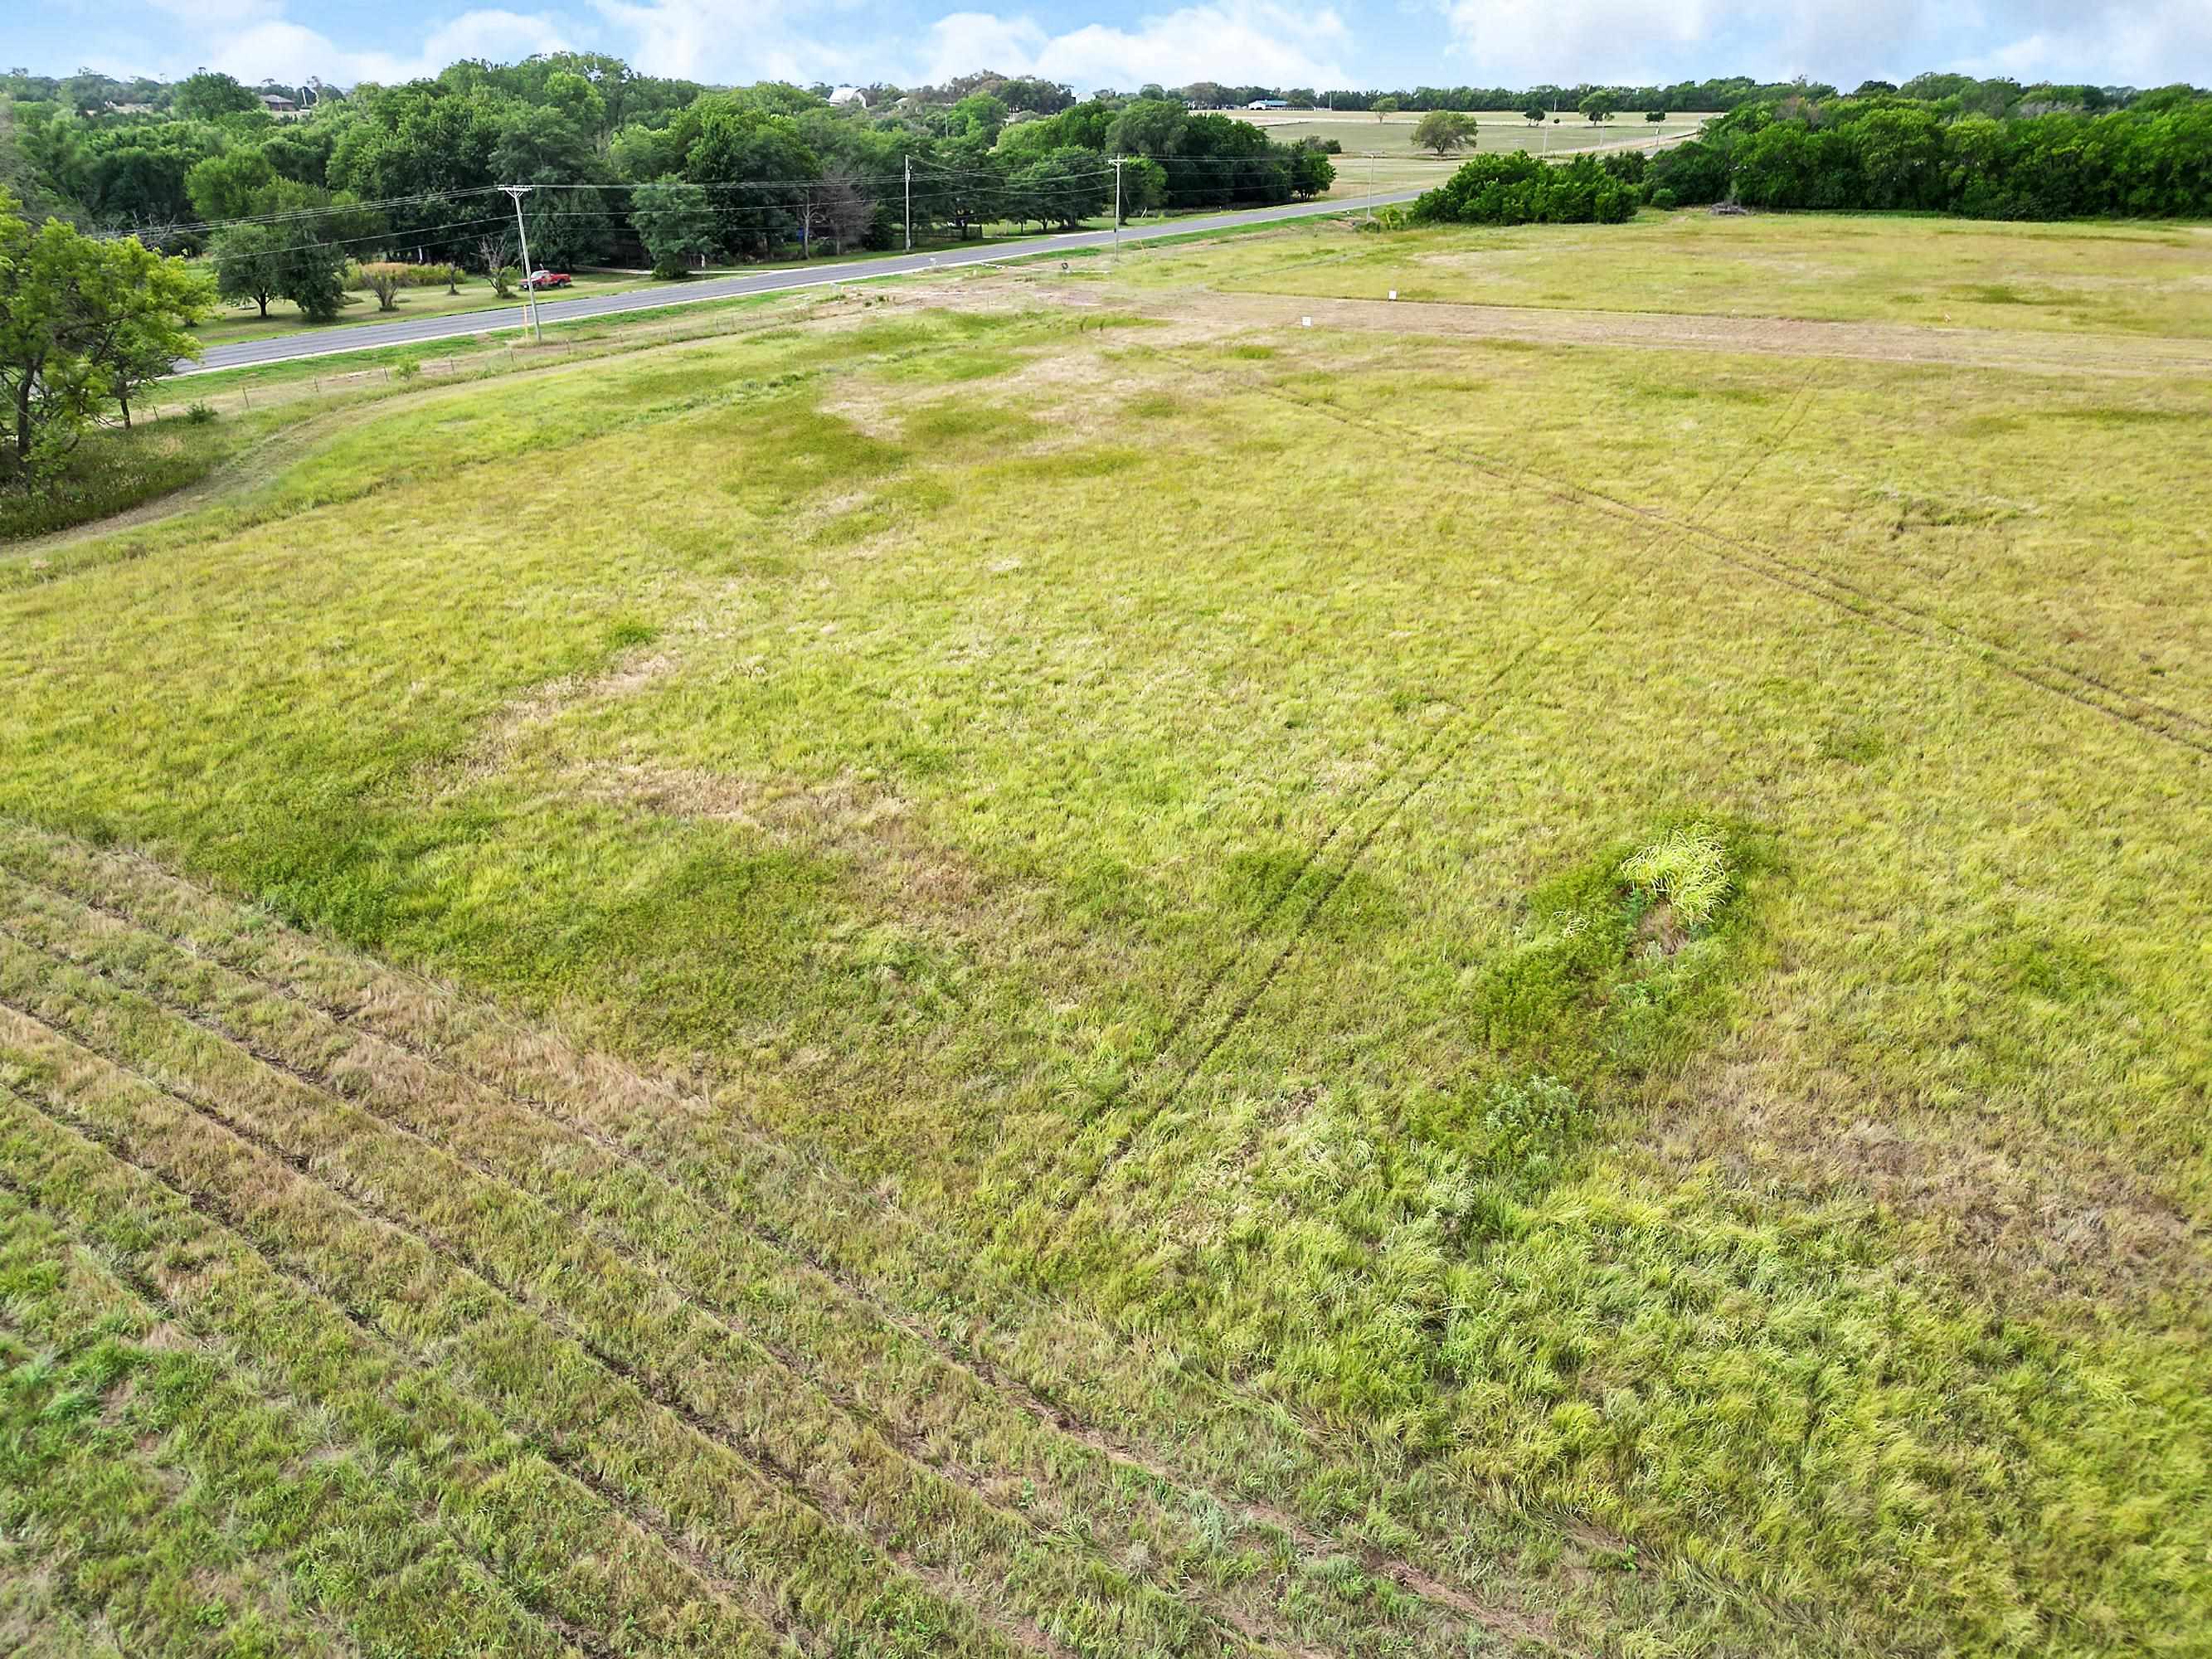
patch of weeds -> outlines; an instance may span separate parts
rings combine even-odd
[[[1041,429],[1038,422],[1029,416],[997,406],[963,402],[942,402],[923,405],[905,416],[901,432],[913,443],[937,447],[957,444],[1008,445],[1032,440]]]
[[[1185,404],[1173,394],[1163,392],[1151,392],[1133,398],[1124,404],[1124,412],[1135,419],[1158,420],[1176,418],[1184,411]]]
[[[1593,1116],[1574,1089],[1548,1074],[1533,1073],[1494,1083],[1481,1102],[1477,1124],[1488,1141],[1484,1154],[1492,1163],[1538,1182],[1549,1178],[1562,1154],[1587,1135],[1593,1124]]]
[[[1001,478],[1024,477],[1041,482],[1116,477],[1142,469],[1146,459],[1141,451],[1126,446],[1105,445],[1012,458],[991,470],[994,477]]]
[[[1887,748],[1887,742],[1878,726],[1869,720],[1839,722],[1830,726],[1821,738],[1818,752],[1822,760],[1850,764],[1866,764],[1879,757]]]
[[[1223,355],[1232,359],[1241,361],[1267,361],[1279,355],[1277,348],[1261,344],[1246,343],[1230,346],[1224,349]]]
[[[997,377],[1019,368],[1025,360],[1015,353],[996,349],[948,349],[918,354],[886,366],[881,372],[884,380],[903,384],[961,384]]]
[[[2002,970],[2017,993],[2049,1002],[2071,1004],[2093,1001],[2115,988],[2116,979],[2094,953],[2076,942],[2044,932],[2016,933],[2002,946],[1997,958]]]
[[[2040,411],[2043,419],[2082,422],[2108,428],[2125,428],[2138,426],[2191,422],[2200,421],[2203,416],[2196,410],[2115,407],[2097,407],[2082,409]]]
[[[1687,930],[1709,922],[1732,890],[1732,878],[1721,838],[1708,826],[1700,823],[1674,830],[1621,861],[1620,878],[1634,890],[1647,896],[1654,907],[1663,904],[1670,908],[1674,920]]]
[[[610,654],[649,644],[658,638],[659,631],[656,626],[640,618],[626,617],[617,618],[610,626],[607,633],[605,648]]]
[[[1565,1079],[1586,1090],[1612,1073],[1636,1074],[1680,1051],[1694,1013],[1704,1008],[1729,963],[1740,859],[1717,830],[1692,822],[1669,829],[1641,846],[1619,847],[1553,878],[1532,892],[1520,941],[1482,966],[1468,991],[1468,1016],[1485,1043],[1507,1066]]]

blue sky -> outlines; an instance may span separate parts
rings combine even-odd
[[[489,8],[430,0],[0,0],[0,49],[8,64],[58,73],[79,67],[175,76],[206,65],[254,79],[401,79],[465,56],[506,60],[560,46],[611,52],[653,71],[728,82],[763,79],[918,82],[980,68],[1042,74],[1085,88],[1199,79],[1322,87],[1654,80],[1739,72],[1778,76],[1802,73],[1847,85],[1933,68],[2146,85],[2212,80],[2212,0],[1338,0],[1304,6],[1269,0],[1207,0],[1153,6],[1103,0],[552,0]]]

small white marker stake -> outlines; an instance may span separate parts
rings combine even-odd
[[[1312,319],[1310,316],[1304,316],[1302,319],[1302,326],[1310,329],[1312,325]]]
[[[1393,301],[1396,301],[1398,295],[1395,289],[1389,290],[1389,299]]]

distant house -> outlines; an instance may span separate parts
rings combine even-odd
[[[849,106],[866,110],[869,106],[866,94],[858,88],[848,86],[836,88],[830,95],[829,102],[834,106]]]
[[[1249,110],[1278,110],[1285,109],[1289,106],[1286,100],[1277,99],[1261,99],[1253,100],[1245,106]]]
[[[291,113],[297,112],[299,106],[295,100],[287,96],[272,94],[262,94],[260,98],[265,108],[272,113]]]
[[[114,113],[125,115],[150,114],[154,112],[154,105],[143,102],[111,102],[106,105],[107,111]]]

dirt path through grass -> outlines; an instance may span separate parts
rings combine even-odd
[[[1175,299],[1155,307],[1153,315],[1233,321],[1259,331],[1297,328],[1309,316],[1316,328],[1525,342],[1533,344],[1632,348],[2012,370],[2034,374],[2127,376],[2212,374],[2212,343],[2181,338],[2096,337],[2017,331],[1682,313],[1632,313],[1430,302],[1344,300],[1290,295],[1279,299],[1217,292]]]

